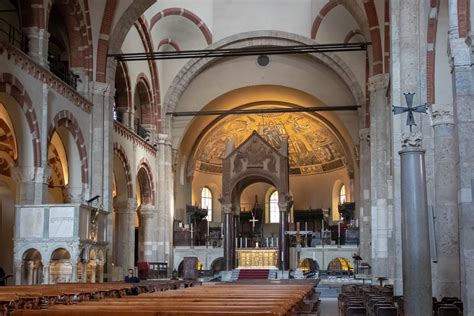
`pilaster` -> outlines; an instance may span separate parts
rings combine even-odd
[[[390,171],[389,173],[391,155],[390,154],[390,132],[389,134],[390,107],[387,103],[386,95],[389,82],[389,74],[378,74],[369,78],[368,83],[368,87],[371,101],[370,108],[371,117],[370,124],[370,191],[370,205],[372,241],[372,259],[373,275],[386,277],[390,279],[394,279],[393,271],[389,257],[395,256],[390,247],[391,230],[389,223],[393,213],[392,199],[388,187]]]

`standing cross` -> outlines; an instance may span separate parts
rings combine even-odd
[[[414,125],[416,126],[415,120],[413,114],[413,112],[422,113],[427,113],[427,108],[426,104],[413,107],[412,108],[413,98],[415,93],[404,93],[405,98],[407,105],[407,107],[392,106],[392,112],[396,115],[406,112],[408,112],[406,124],[410,127],[410,132],[412,132],[412,126]]]
[[[252,213],[252,219],[248,221],[252,222],[252,231],[254,231],[256,222],[260,221],[259,220],[255,218],[255,217]]]

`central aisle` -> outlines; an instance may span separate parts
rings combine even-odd
[[[321,297],[320,300],[320,316],[335,316],[339,315],[338,312],[338,303],[337,298],[327,298]]]

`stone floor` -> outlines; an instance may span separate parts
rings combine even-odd
[[[320,316],[338,316],[338,303],[337,298],[333,298],[323,297],[319,300],[321,300],[320,307]]]

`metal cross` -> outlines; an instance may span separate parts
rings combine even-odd
[[[260,221],[259,220],[255,218],[255,217],[252,213],[252,219],[248,221],[252,222],[252,231],[254,231],[256,222]]]
[[[405,98],[407,105],[407,107],[392,106],[392,112],[396,115],[406,112],[408,112],[407,118],[406,125],[410,127],[410,132],[412,132],[412,126],[417,124],[416,123],[413,114],[413,112],[422,113],[427,113],[427,108],[426,104],[413,107],[412,108],[413,98],[415,93],[404,93]]]

